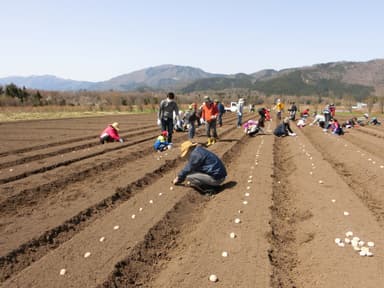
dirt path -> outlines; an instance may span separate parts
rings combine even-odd
[[[369,127],[359,130],[351,130],[342,137],[325,134],[317,126],[296,130],[298,137],[276,138],[270,134],[275,123],[267,123],[269,134],[252,137],[244,136],[242,129],[235,128],[235,115],[227,114],[224,120],[224,126],[219,129],[220,141],[210,148],[224,160],[229,172],[223,192],[211,197],[202,196],[191,189],[171,185],[171,181],[185,163],[178,156],[178,148],[164,153],[155,153],[150,149],[158,132],[151,127],[155,115],[141,115],[123,116],[119,121],[128,140],[123,144],[97,145],[96,137],[105,123],[116,121],[111,117],[50,121],[34,121],[17,124],[18,132],[12,137],[12,149],[8,141],[1,146],[0,165],[1,192],[0,201],[0,275],[1,287],[276,287],[380,287],[384,279],[384,257],[382,248],[384,244],[384,160],[382,154],[383,144],[381,127]],[[349,230],[365,242],[374,241],[373,257],[362,257],[348,244],[339,248],[334,238],[344,239]],[[187,138],[185,133],[175,134],[175,148]],[[197,142],[205,143],[204,130],[198,132]],[[212,273],[218,276],[218,282],[214,284],[207,279]],[[12,128],[3,122],[0,129],[3,133]],[[34,141],[34,135],[41,132],[39,141]],[[29,136],[27,131],[31,131],[31,141],[27,142]],[[229,236],[232,231],[236,234],[235,239]],[[60,275],[60,269],[65,269],[65,275]],[[89,251],[90,257],[83,257]],[[24,175],[16,179],[14,175]]]

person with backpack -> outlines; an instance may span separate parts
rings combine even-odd
[[[168,135],[167,140],[168,143],[172,143],[172,134],[174,129],[173,118],[175,113],[176,117],[176,120],[179,121],[179,109],[177,104],[175,101],[175,95],[172,91],[167,94],[167,99],[165,99],[160,102],[158,116],[157,124],[161,127],[161,131],[168,131]]]

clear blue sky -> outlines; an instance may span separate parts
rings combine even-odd
[[[251,73],[270,68],[277,70],[336,61],[365,61],[384,57],[384,1],[330,0],[313,1],[307,0],[189,0],[59,0],[1,0],[0,5],[0,44],[0,77],[50,74],[69,79],[93,81],[103,81],[119,75],[162,64],[173,64],[200,68],[207,72],[231,74],[240,72]]]

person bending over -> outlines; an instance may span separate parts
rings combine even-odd
[[[187,180],[187,184],[197,190],[201,193],[210,195],[218,192],[221,190],[221,186],[227,175],[226,169],[223,163],[216,154],[191,141],[186,141],[181,144],[181,158],[188,158],[188,162],[173,181],[176,186]]]

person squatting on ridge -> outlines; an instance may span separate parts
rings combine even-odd
[[[161,135],[158,136],[154,144],[154,149],[157,151],[161,152],[166,150],[169,149],[171,144],[167,142],[166,137],[167,139],[168,133],[167,131],[163,131],[162,130]]]
[[[161,126],[161,130],[164,131],[168,131],[168,135],[167,140],[168,143],[172,143],[172,135],[174,127],[173,120],[174,112],[178,121],[179,119],[179,109],[177,104],[174,99],[176,95],[172,92],[167,93],[167,99],[165,99],[160,102],[158,116],[157,124]]]
[[[226,169],[223,163],[216,154],[190,141],[186,141],[181,144],[181,158],[188,158],[188,162],[173,181],[173,184],[177,185],[187,180],[187,184],[202,193],[207,194],[212,194],[220,191],[221,185],[224,181],[227,175]]]
[[[333,118],[331,121],[331,128],[332,134],[339,135],[343,135],[344,133],[344,132],[341,125],[340,124],[337,119]]]
[[[242,124],[242,119],[244,107],[244,99],[242,98],[240,98],[237,105],[237,127],[240,128]]]
[[[106,142],[118,142],[122,143],[124,142],[123,138],[120,137],[118,131],[120,130],[118,122],[113,122],[115,123],[110,124],[104,129],[99,138],[100,138],[100,143],[103,144]]]
[[[259,127],[259,122],[254,120],[248,120],[243,126],[245,134],[249,135],[250,136],[255,136],[258,132],[262,131],[262,128]]]
[[[278,137],[284,137],[289,135],[290,136],[296,136],[296,132],[295,134],[290,127],[289,120],[289,119],[287,116],[283,121],[283,122],[278,125],[275,129],[274,131],[274,135]]]
[[[204,104],[202,107],[202,117],[201,117],[206,124],[206,133],[208,138],[207,145],[208,146],[213,145],[218,137],[216,128],[217,118],[218,113],[217,106],[212,102],[208,96],[204,96]],[[211,136],[211,131],[212,129],[213,137],[211,137]]]

